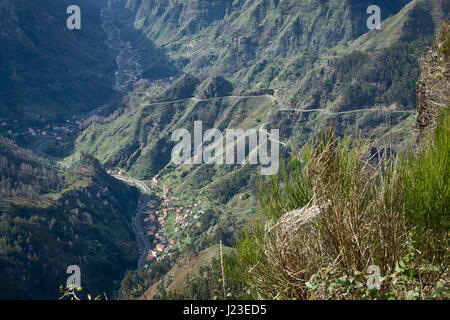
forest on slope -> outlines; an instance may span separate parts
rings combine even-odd
[[[67,7],[73,3],[67,0],[57,1],[3,0],[0,4],[0,80],[2,84],[0,88],[0,118],[10,121],[20,120],[22,125],[33,123],[42,118],[46,123],[60,121],[72,115],[87,112],[109,101],[114,94],[113,87],[115,63],[105,42],[106,36],[101,27],[100,11],[107,1],[94,1],[84,0],[77,2],[83,9],[83,22],[81,30],[74,32],[66,29]]]
[[[85,154],[69,165],[47,158],[41,147],[69,132],[74,135],[75,122],[72,117],[79,117],[111,100],[115,95],[113,86],[116,63],[105,42],[107,36],[102,28],[100,12],[106,1],[79,1],[83,17],[81,30],[71,31],[66,28],[67,11],[70,1],[4,1],[0,2],[0,124],[0,293],[0,299],[58,299],[60,285],[66,286],[68,265],[79,265],[82,270],[82,284],[89,293],[113,297],[126,270],[134,268],[138,253],[131,223],[139,197],[138,190],[114,179],[108,175],[95,158]],[[32,151],[18,146],[28,146]],[[62,145],[55,145],[55,151]]]
[[[126,270],[134,268],[137,255],[134,233],[131,224],[131,218],[134,213],[139,194],[136,189],[114,179],[106,174],[96,159],[86,155],[69,169],[63,169],[48,160],[37,157],[27,150],[19,147],[12,141],[0,137],[0,274],[0,299],[57,299],[60,284],[65,286],[67,277],[66,270],[69,265],[78,265],[82,270],[82,285],[89,293],[113,296]]]

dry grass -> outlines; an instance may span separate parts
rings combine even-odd
[[[402,194],[397,187],[400,183],[400,175],[394,170],[394,166],[385,159],[385,153],[379,152],[371,157],[369,153],[371,145],[361,142],[351,147],[349,139],[335,140],[333,132],[328,132],[317,142],[311,144],[306,154],[306,167],[301,171],[302,177],[312,191],[313,196],[299,209],[291,210],[280,215],[266,214],[266,219],[257,225],[252,235],[247,234],[238,245],[238,251],[241,255],[238,259],[243,265],[252,266],[239,271],[247,286],[252,288],[258,297],[267,299],[280,298],[290,298],[305,299],[308,295],[305,282],[325,266],[334,275],[352,274],[356,271],[365,271],[369,265],[375,264],[381,267],[382,272],[389,272],[393,270],[395,263],[404,253],[408,229],[405,221]],[[281,208],[282,204],[274,205],[273,201],[288,202],[286,198],[295,193],[294,183],[289,183],[287,178],[283,185],[272,185],[268,193],[273,195],[265,198],[270,204],[262,205],[263,209]],[[292,190],[283,196],[272,197],[282,191],[274,191],[278,188]]]
[[[317,239],[310,224],[321,214],[318,205],[310,204],[301,209],[289,212],[282,216],[279,221],[266,232],[262,246],[271,270],[278,271],[282,285],[277,290],[276,299],[280,294],[289,295],[296,297],[305,297],[304,284],[311,276],[320,260],[310,259],[317,256],[316,252],[311,252],[317,247],[310,244]],[[291,287],[294,293],[290,293],[284,290]]]
[[[365,270],[370,264],[377,264],[385,270],[391,269],[402,253],[406,232],[402,196],[399,186],[399,175],[394,169],[394,165],[385,160],[385,153],[377,152],[377,161],[369,156],[370,146],[366,143],[359,141],[351,149],[349,140],[335,141],[330,134],[315,146],[314,152],[307,169],[307,173],[313,182],[314,193],[318,199],[324,201],[329,205],[323,207],[317,226],[322,240],[322,253],[328,261],[336,261],[334,267],[340,272],[351,274],[356,270]]]

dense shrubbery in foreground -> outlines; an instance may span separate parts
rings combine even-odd
[[[448,285],[450,188],[448,184],[450,177],[450,114],[447,108],[424,150],[416,155],[402,155],[394,158],[382,150],[374,153],[371,145],[360,139],[353,143],[347,138],[335,138],[333,131],[323,134],[321,138],[310,143],[301,159],[293,157],[292,162],[281,170],[281,180],[276,177],[268,183],[261,182],[260,195],[260,216],[251,231],[245,231],[237,244],[237,254],[228,257],[226,267],[228,276],[245,287],[241,297],[272,299],[433,299],[448,298],[450,291]],[[380,290],[367,288],[367,268],[372,265],[380,266],[381,273],[381,286]]]

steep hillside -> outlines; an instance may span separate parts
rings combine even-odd
[[[65,285],[67,277],[66,270],[69,265],[78,265],[81,269],[81,281],[85,293],[98,294],[106,292],[111,298],[126,270],[135,268],[137,255],[135,237],[131,224],[131,217],[134,212],[138,196],[137,190],[129,187],[107,175],[95,159],[86,156],[71,168],[63,170],[48,161],[38,158],[26,150],[20,148],[11,141],[0,138],[0,299],[58,299],[59,285]]]
[[[159,279],[153,279],[147,286],[143,288],[143,292],[138,292],[135,296],[136,285],[131,283],[131,274],[126,277],[122,283],[121,290],[122,298],[143,300],[168,299],[198,299],[203,300],[220,299],[224,299],[222,287],[223,280],[222,269],[220,259],[220,245],[215,245],[207,249],[198,252],[185,258],[180,259],[173,267],[169,267],[165,274]],[[231,254],[234,250],[229,247],[223,246],[222,249],[223,256]],[[139,276],[145,279],[143,283],[148,281],[151,275],[144,273]],[[235,289],[231,283],[228,289]],[[142,283],[137,284],[142,286]]]
[[[450,107],[450,99],[449,95],[450,89],[450,23],[448,20],[442,27],[436,41],[426,56],[421,61],[421,75],[417,84],[417,109],[419,114],[417,120],[420,131],[416,141],[422,145],[426,139],[428,134],[433,131],[436,124],[436,119],[440,112],[445,109]]]
[[[135,27],[159,47],[163,48],[172,60],[183,64],[183,71],[208,75],[223,75],[233,78],[239,90],[252,89],[256,87],[269,87],[271,82],[288,66],[296,64],[297,73],[315,63],[326,50],[335,46],[342,41],[352,40],[367,31],[365,19],[367,6],[371,5],[370,1],[284,1],[264,0],[218,1],[147,1],[127,1],[126,6],[133,10]],[[388,1],[378,1],[384,18],[396,13],[409,1]]]
[[[363,67],[373,74],[368,81],[381,92],[376,92],[361,85],[353,95],[379,97],[378,101],[368,103],[398,104],[404,107],[414,108],[414,103],[405,102],[405,94],[393,99],[397,94],[385,97],[391,86],[398,86],[397,76],[387,74],[385,79],[376,75],[385,71],[371,71],[374,64],[377,68],[384,59],[382,50],[379,55],[373,49],[389,48],[398,41],[408,42],[429,37],[428,42],[413,44],[414,50],[422,50],[426,44],[430,44],[432,37],[442,21],[449,18],[449,3],[443,0],[385,1],[378,1],[383,19],[382,30],[369,31],[366,26],[368,1],[295,1],[249,0],[245,1],[211,1],[207,2],[191,1],[127,1],[126,6],[132,10],[135,28],[143,34],[156,46],[162,49],[172,63],[183,67],[174,74],[189,73],[199,75],[202,81],[207,76],[223,76],[233,83],[237,93],[258,88],[269,88],[281,90],[281,100],[290,108],[338,107],[357,108],[361,106],[360,100],[342,97],[342,92],[352,83],[336,78],[334,67],[330,63],[334,58],[349,54],[353,51],[366,51],[370,56],[364,58],[370,66]],[[417,55],[400,43],[393,51],[400,47],[413,57],[397,66],[417,69]],[[407,89],[414,87],[415,78]],[[392,66],[387,63],[386,70]]]
[[[374,144],[359,138],[335,137],[333,128],[323,132],[319,139],[313,140],[301,156],[293,155],[290,163],[280,174],[260,189],[260,213],[257,223],[246,229],[236,243],[236,251],[226,261],[226,275],[245,287],[236,298],[303,300],[448,300],[450,293],[450,250],[450,188],[448,182],[450,174],[450,93],[448,88],[450,21],[442,25],[436,41],[421,62],[421,73],[417,91],[418,103],[419,145],[413,141],[407,146],[417,152],[404,152],[395,157],[384,151],[374,156]],[[368,280],[372,268],[378,269],[382,277],[378,286],[370,288]]]
[[[149,78],[125,98],[121,111],[112,117],[89,119],[87,128],[78,136],[75,144],[76,154],[83,152],[93,153],[108,169],[125,169],[129,174],[149,181],[158,174],[159,183],[154,190],[161,195],[165,185],[179,204],[191,204],[201,200],[205,208],[214,211],[212,225],[191,226],[183,232],[175,233],[173,223],[169,223],[164,232],[177,239],[179,249],[192,248],[196,251],[203,250],[214,240],[232,241],[240,226],[252,219],[256,212],[259,165],[175,165],[171,160],[171,153],[176,143],[171,141],[172,133],[179,129],[185,129],[193,136],[195,121],[202,121],[204,131],[215,127],[224,133],[228,129],[255,129],[259,134],[271,129],[280,129],[280,139],[270,143],[279,145],[281,158],[300,151],[310,139],[316,137],[324,126],[333,124],[337,135],[351,134],[369,137],[380,145],[389,144],[394,151],[400,150],[415,138],[414,134],[416,97],[415,86],[420,71],[418,61],[432,42],[437,28],[450,16],[448,2],[443,0],[380,1],[383,19],[382,30],[369,31],[366,26],[368,1],[282,1],[268,0],[216,1],[160,1],[115,1],[115,9],[128,40],[145,56],[150,51],[149,59],[143,62],[144,77]],[[157,59],[155,52],[162,53]]]
[[[415,86],[419,73],[417,60],[431,41],[434,28],[420,33],[407,31],[422,25],[416,18],[419,13],[430,16],[429,23],[436,27],[450,13],[445,1],[414,0],[405,7],[402,1],[393,5],[390,0],[380,4],[387,28],[364,34],[365,20],[352,18],[368,16],[363,11],[365,3],[349,1],[310,2],[286,1],[164,1],[129,1],[125,4],[130,10],[126,16],[122,11],[123,24],[132,17],[136,29],[132,32],[141,32],[156,46],[162,49],[171,61],[187,61],[179,72],[186,73],[191,71],[195,76],[182,76],[174,83],[166,79],[141,87],[129,95],[124,112],[112,121],[99,121],[85,130],[77,139],[76,150],[94,153],[108,168],[120,167],[141,178],[148,179],[159,173],[166,179],[165,183],[192,198],[202,193],[213,201],[229,202],[240,192],[251,194],[252,190],[246,187],[258,172],[254,167],[200,165],[177,167],[170,163],[170,156],[175,143],[171,141],[171,133],[183,127],[192,133],[194,121],[201,120],[205,129],[214,128],[271,129],[280,128],[282,153],[301,149],[307,140],[322,126],[334,121],[339,135],[361,131],[383,142],[388,140],[400,145],[410,134],[414,122]],[[365,49],[356,44],[366,43],[363,38],[373,34],[388,40],[391,32],[390,25],[402,25],[396,28],[404,35],[387,42],[384,47]],[[300,113],[294,110],[320,109],[344,114]],[[346,113],[355,109],[374,109],[379,111]],[[266,94],[273,94],[275,89],[281,90],[276,99]],[[125,2],[116,1],[116,8]],[[234,94],[242,97],[225,97]],[[180,24],[187,28],[177,28]]]
[[[59,1],[2,0],[0,4],[0,83],[0,118],[11,120],[20,120],[22,125],[36,119],[53,120],[63,120],[74,114],[86,112],[107,102],[113,93],[114,73],[116,66],[105,42],[107,36],[101,28],[100,11],[107,1],[96,1],[82,0],[77,3],[81,9],[81,30],[67,30],[66,19],[70,16],[65,12],[72,2],[67,0]]]

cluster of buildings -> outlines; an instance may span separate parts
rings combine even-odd
[[[144,219],[144,222],[147,229],[147,237],[153,237],[153,250],[150,251],[147,257],[147,261],[159,260],[171,255],[171,251],[176,242],[175,240],[169,240],[167,234],[164,229],[167,225],[167,218],[168,212],[167,208],[161,209],[158,210],[159,206],[159,202],[153,199],[149,204],[146,210],[147,215]]]
[[[171,255],[174,247],[177,243],[177,240],[168,238],[168,230],[173,228],[178,239],[178,233],[189,225],[193,221],[199,218],[199,214],[205,213],[199,207],[202,203],[200,200],[194,204],[184,205],[177,205],[177,198],[169,196],[170,189],[166,186],[164,186],[161,193],[155,193],[160,199],[151,201],[146,209],[146,214],[144,218],[144,224],[147,230],[147,236],[153,238],[153,244],[154,248],[149,253],[147,257],[147,261],[157,261]],[[157,176],[152,179],[152,188],[155,188],[159,181]]]
[[[198,202],[191,205],[186,205],[184,208],[183,206],[176,209],[176,214],[175,225],[176,223],[175,232],[177,233],[186,228],[193,220],[197,220],[199,218],[199,214],[204,214],[203,210],[198,209],[197,207],[202,204],[200,199]]]
[[[0,118],[0,127],[6,130],[7,134],[14,136],[26,136],[37,137],[41,136],[46,137],[51,137],[59,141],[63,140],[63,136],[72,133],[76,131],[77,127],[83,123],[77,119],[75,115],[73,120],[66,120],[64,124],[58,125],[53,125],[49,124],[40,126],[28,127],[17,129],[20,125],[17,119],[9,123],[8,120]],[[44,121],[46,120],[40,117],[36,120]]]
[[[58,141],[61,140],[63,135],[72,132],[73,129],[67,126],[61,125],[63,126],[52,126],[48,125],[43,128],[45,129],[33,128],[29,127],[27,128],[28,132],[31,136],[40,136],[38,135],[45,136],[54,136]]]

